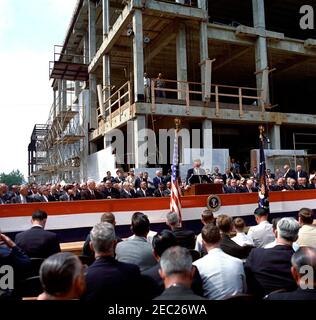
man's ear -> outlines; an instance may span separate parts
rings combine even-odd
[[[295,267],[292,266],[291,269],[291,273],[296,283],[300,282],[299,281],[299,275]]]
[[[159,274],[162,280],[164,281],[166,277],[166,276],[162,269],[159,269]]]
[[[94,252],[94,249],[92,241],[90,241],[89,244],[90,249]]]

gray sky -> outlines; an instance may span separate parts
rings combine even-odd
[[[46,123],[53,98],[51,87],[48,77],[49,73],[49,61],[53,59],[53,45],[62,44],[77,0],[0,0],[0,70],[1,74],[0,81],[0,131],[1,137],[0,148],[1,152],[0,161],[0,172],[9,172],[14,169],[19,169],[27,179],[27,148],[33,128],[36,123]]]

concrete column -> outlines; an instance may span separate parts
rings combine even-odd
[[[148,145],[147,141],[143,141],[145,140],[145,129],[147,128],[146,123],[146,117],[143,115],[138,115],[134,121],[133,127],[134,131],[133,134],[134,158],[135,164],[135,168],[140,168],[145,166],[146,164],[146,160],[147,160],[144,154],[144,150],[148,150],[147,144]]]
[[[96,3],[90,0],[88,7],[88,19],[89,41],[89,62],[92,60],[96,53]],[[90,74],[89,77],[90,100],[90,114],[89,118],[90,128],[93,129],[97,129],[97,91],[96,74]]]
[[[110,70],[110,56],[106,54],[103,57],[103,87],[105,88],[103,97],[104,101],[110,97],[111,93],[111,88],[110,90],[111,85]],[[110,19],[109,15],[110,11],[110,1],[108,0],[102,0],[103,10],[103,41],[106,38],[109,31],[110,26],[109,23]]]
[[[62,80],[62,84],[61,101],[61,110],[63,110],[63,111],[67,109],[67,80]]]
[[[261,94],[265,103],[269,103],[269,84],[268,73],[269,75],[268,66],[267,39],[263,37],[259,36],[256,41],[255,48],[256,73],[257,88],[262,90]],[[254,27],[258,29],[265,30],[266,25],[265,24],[265,9],[264,0],[252,0],[253,11],[253,15]]]
[[[176,52],[177,74],[177,80],[180,81],[187,81],[187,58],[186,37],[186,29],[185,24],[180,24],[179,27],[176,39]],[[178,92],[178,99],[181,100],[185,100],[186,98],[186,94],[185,90],[189,89],[186,83],[177,83],[178,90],[184,90]]]
[[[271,131],[271,139],[272,149],[280,150],[281,148],[281,140],[280,129],[280,125],[278,125],[276,124],[272,126]]]
[[[133,51],[134,85],[134,96],[135,102],[140,101],[144,101],[144,83],[143,79],[144,69],[143,43],[143,32],[142,11],[139,9],[135,9],[132,21],[133,21],[133,30],[134,34],[133,39]]]
[[[210,73],[206,73],[207,67],[207,61],[209,57],[208,46],[207,24],[206,22],[201,22],[200,25],[200,54],[201,78],[201,82],[205,84],[206,83],[211,84],[211,71]],[[211,86],[204,87],[206,86],[204,85],[203,84],[202,89],[204,93],[202,97],[203,101],[210,99]],[[207,80],[206,77],[210,77]]]
[[[203,136],[203,148],[211,149],[212,151],[213,147],[213,142],[212,125],[212,120],[208,119],[204,119],[202,124]]]
[[[199,0],[197,1],[198,5],[198,9],[199,8],[203,10],[207,10],[207,0]]]

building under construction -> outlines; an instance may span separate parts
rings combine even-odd
[[[316,31],[300,30],[300,7],[316,1],[300,0],[181,0],[175,1],[139,0],[78,0],[63,45],[55,46],[54,59],[50,63],[50,77],[52,81],[53,102],[47,123],[35,125],[29,146],[29,177],[40,182],[67,180],[81,181],[91,177],[99,179],[107,168],[112,170],[118,166],[128,170],[128,161],[118,165],[115,152],[110,143],[109,137],[115,129],[120,129],[126,138],[128,126],[132,126],[133,143],[125,148],[125,156],[133,154],[136,169],[147,166],[139,161],[140,144],[147,144],[138,136],[141,129],[150,128],[156,132],[174,127],[174,118],[178,116],[184,129],[209,129],[211,133],[203,136],[201,150],[227,150],[227,155],[241,161],[252,161],[250,150],[258,148],[258,126],[263,125],[270,141],[269,150],[270,163],[280,165],[285,161],[302,161],[306,168],[316,167],[316,114],[314,106],[316,99],[315,83],[316,69]],[[149,90],[150,97],[145,99],[144,72],[152,79]],[[161,72],[164,84],[163,95],[155,80]],[[166,165],[156,165],[166,170],[170,161]],[[187,143],[191,148],[193,143],[191,139]]]

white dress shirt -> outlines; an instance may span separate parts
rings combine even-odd
[[[237,232],[236,236],[232,238],[231,239],[240,246],[250,245],[253,246],[254,244],[252,238],[244,233],[245,232]]]
[[[301,246],[309,246],[315,248],[316,248],[316,226],[314,225],[308,225],[304,224],[300,229],[298,233],[298,238],[297,243]]]
[[[250,227],[248,233],[248,237],[252,238],[253,242],[256,247],[263,247],[268,244],[274,241],[275,240],[275,236],[272,229],[272,224],[271,224],[267,221],[261,221],[258,225]]]
[[[195,246],[195,250],[201,253],[203,248],[202,239],[202,235],[201,233],[197,236]]]
[[[243,265],[242,261],[225,253],[219,248],[214,248],[209,251],[207,255],[193,263],[198,268],[202,281],[204,293],[204,297],[205,297],[211,300],[220,300],[232,295],[235,295],[246,291],[246,283]]]

